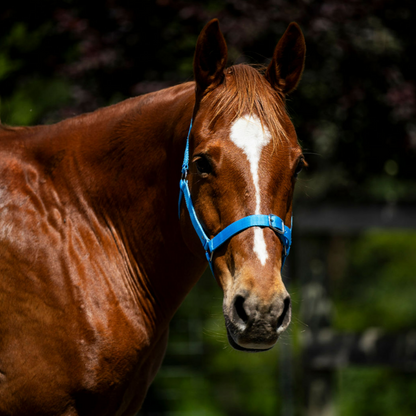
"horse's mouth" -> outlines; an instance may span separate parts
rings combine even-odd
[[[247,327],[244,329],[240,328],[231,321],[228,314],[224,314],[225,322],[229,344],[235,349],[239,351],[250,352],[255,353],[267,351],[274,347],[279,337],[278,331],[270,331],[271,328],[268,328],[262,325],[258,325]]]
[[[241,346],[235,342],[228,328],[227,329],[227,335],[229,343],[235,350],[252,353],[256,353],[268,351],[274,347],[272,346],[268,348],[261,349],[247,348]]]

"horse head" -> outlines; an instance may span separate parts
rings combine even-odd
[[[282,268],[288,247],[282,235],[284,230],[290,232],[292,215],[292,198],[297,175],[305,163],[293,125],[285,111],[285,96],[295,89],[303,72],[305,53],[305,42],[298,24],[291,23],[276,47],[271,62],[263,73],[248,65],[237,65],[226,69],[227,46],[216,19],[203,29],[198,39],[194,58],[195,92],[196,96],[192,128],[189,135],[189,157],[184,174],[189,185],[189,199],[202,232],[210,241],[227,227],[244,218],[256,218],[260,220],[240,229],[211,251],[204,247],[213,272],[224,293],[223,310],[230,344],[236,349],[248,351],[260,351],[270,349],[290,323],[291,315],[290,297],[282,280]],[[181,203],[180,210],[182,233],[189,250],[196,256],[205,256],[194,230],[197,226],[185,203]],[[277,229],[268,219],[282,223]]]

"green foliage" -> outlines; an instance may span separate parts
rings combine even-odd
[[[5,51],[1,51],[3,52],[0,52],[0,79],[6,79],[9,74],[18,69],[22,65],[20,61],[18,60],[12,60]]]
[[[353,331],[360,331],[373,326],[380,327],[390,331],[397,331],[416,327],[416,290],[415,281],[416,259],[414,248],[416,244],[416,233],[403,231],[372,231],[361,236],[352,244],[347,255],[349,266],[345,272],[342,281],[335,284],[333,293],[336,314],[334,324],[337,329]]]
[[[59,78],[51,79],[34,78],[27,80],[19,86],[12,96],[1,101],[1,119],[3,123],[10,125],[30,125],[37,122],[44,116],[44,123],[60,121],[54,119],[52,111],[69,102],[70,96],[68,83],[64,80]]]
[[[1,105],[0,110],[0,118],[3,123],[11,125],[29,125],[40,122],[46,123],[59,121],[53,113],[70,101],[69,82],[57,73],[48,77],[39,73],[31,59],[36,59],[38,49],[45,48],[53,26],[51,21],[42,23],[34,29],[29,29],[27,24],[21,20],[12,24],[7,34],[0,39],[0,84],[7,87],[0,90]],[[14,86],[11,90],[9,83]]]
[[[12,49],[14,48],[23,54],[37,49],[38,48],[43,47],[42,41],[45,39],[48,33],[52,28],[52,22],[47,22],[43,24],[39,27],[32,31],[30,31],[24,22],[17,22],[13,24],[13,25],[9,33],[6,37],[2,39],[2,44],[3,48],[7,48]]]
[[[414,416],[416,407],[416,379],[412,374],[398,373],[392,370],[381,368],[349,368],[339,372],[338,377],[338,384],[339,392],[337,396],[337,415],[342,416]]]

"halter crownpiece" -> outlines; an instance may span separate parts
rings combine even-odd
[[[182,198],[184,198],[192,224],[204,248],[206,257],[209,263],[212,273],[214,274],[212,262],[214,251],[235,235],[248,228],[253,227],[267,227],[273,229],[283,245],[282,261],[282,270],[286,259],[289,254],[291,245],[291,239],[292,229],[286,226],[281,218],[273,214],[265,215],[251,215],[240,219],[229,225],[215,236],[211,239],[208,238],[202,226],[197,217],[193,204],[188,184],[187,175],[189,168],[189,141],[193,120],[191,120],[187,138],[181,174],[179,199],[178,204],[178,215],[180,219],[180,210]]]

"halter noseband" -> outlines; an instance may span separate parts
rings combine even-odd
[[[236,221],[228,226],[211,239],[209,239],[204,231],[202,226],[197,217],[192,201],[187,179],[187,175],[189,167],[189,139],[192,127],[193,120],[191,120],[190,127],[188,133],[181,174],[179,199],[178,204],[178,214],[180,219],[180,210],[182,197],[184,197],[190,218],[194,228],[204,248],[206,257],[209,263],[212,272],[214,275],[212,264],[213,255],[215,250],[235,235],[244,230],[251,227],[268,227],[275,231],[283,246],[282,261],[282,270],[286,259],[289,254],[291,245],[291,239],[292,229],[286,226],[281,218],[273,214],[267,215],[251,215]]]

